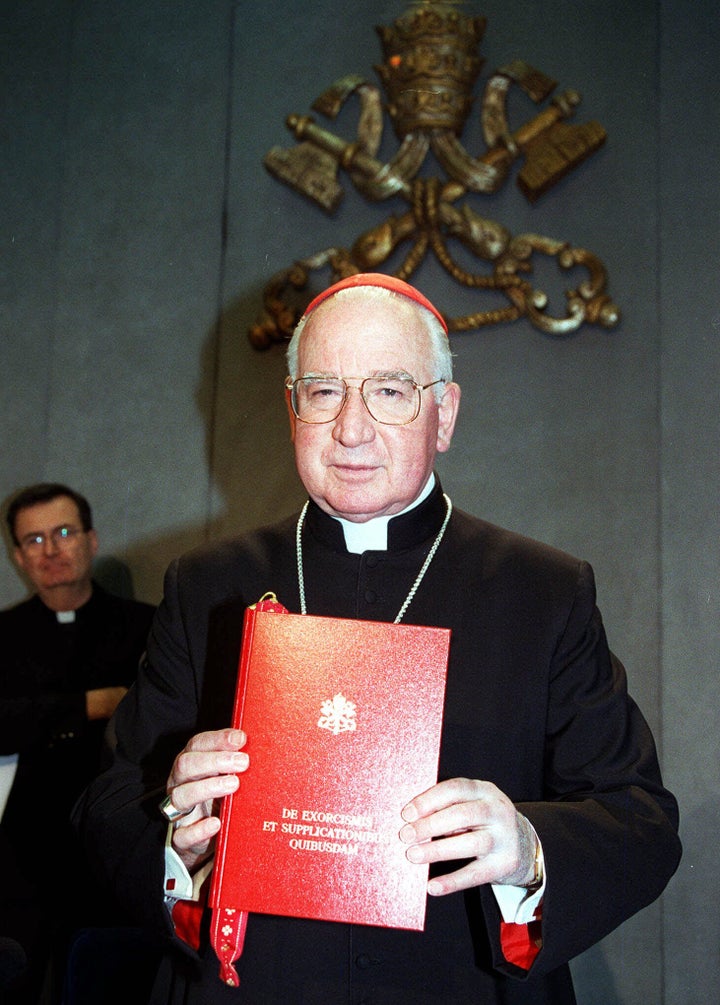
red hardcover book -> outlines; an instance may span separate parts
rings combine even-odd
[[[410,863],[398,835],[403,805],[436,782],[450,632],[446,629],[290,614],[277,604],[262,602],[246,611],[233,721],[246,732],[250,768],[240,776],[240,790],[224,799],[210,896],[217,954],[229,964],[239,955],[248,911],[419,930],[424,928],[428,867]],[[232,984],[232,966],[222,974]]]

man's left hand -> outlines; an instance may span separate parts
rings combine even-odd
[[[402,817],[406,822],[399,834],[401,840],[409,846],[406,855],[411,862],[419,864],[449,861],[471,860],[457,870],[431,879],[428,884],[428,894],[438,896],[485,884],[526,886],[533,880],[536,842],[532,828],[526,818],[518,813],[510,799],[492,783],[478,780],[455,778],[440,782],[416,797],[402,810]]]

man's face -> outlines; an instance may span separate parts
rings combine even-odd
[[[335,420],[321,424],[302,423],[291,414],[297,469],[309,496],[327,513],[360,523],[377,516],[398,513],[417,498],[433,469],[436,452],[449,449],[461,392],[457,384],[447,384],[440,404],[436,402],[432,389],[423,390],[421,411],[414,421],[404,426],[383,425],[372,419],[357,390],[351,390],[343,409]],[[376,301],[357,293],[351,297],[332,297],[315,309],[308,321],[300,342],[298,376],[312,374],[350,378],[361,378],[399,372],[409,374],[420,386],[431,382],[439,376],[433,372],[429,340],[416,305],[404,298]],[[358,379],[348,380],[349,385],[358,386]]]
[[[55,589],[63,587],[84,587],[90,584],[92,562],[97,550],[97,540],[94,530],[73,534],[64,540],[53,539],[53,533],[64,526],[72,530],[82,531],[82,523],[76,503],[65,495],[25,508],[16,515],[15,534],[21,545],[14,550],[15,561],[28,577],[41,596]],[[27,542],[41,534],[44,539],[43,544],[31,546]]]

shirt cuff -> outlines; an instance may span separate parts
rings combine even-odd
[[[167,831],[165,845],[165,865],[164,886],[165,900],[170,906],[178,900],[198,901],[200,896],[200,890],[205,880],[213,868],[214,858],[209,859],[192,877],[172,845],[173,824],[169,824]]]
[[[546,884],[546,874],[543,850],[539,840],[536,835],[540,851],[540,860],[543,880],[541,886],[529,892],[525,887],[496,884],[490,884],[500,910],[504,922],[524,925],[536,920],[538,909],[542,901]]]

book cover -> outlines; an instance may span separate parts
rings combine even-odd
[[[224,801],[209,902],[220,911],[265,913],[420,930],[424,927],[428,867],[411,864],[397,835],[403,823],[399,812],[411,798],[436,783],[450,632],[444,629],[292,614],[258,608],[246,612],[233,724],[246,731],[250,768],[240,775],[240,789]]]

